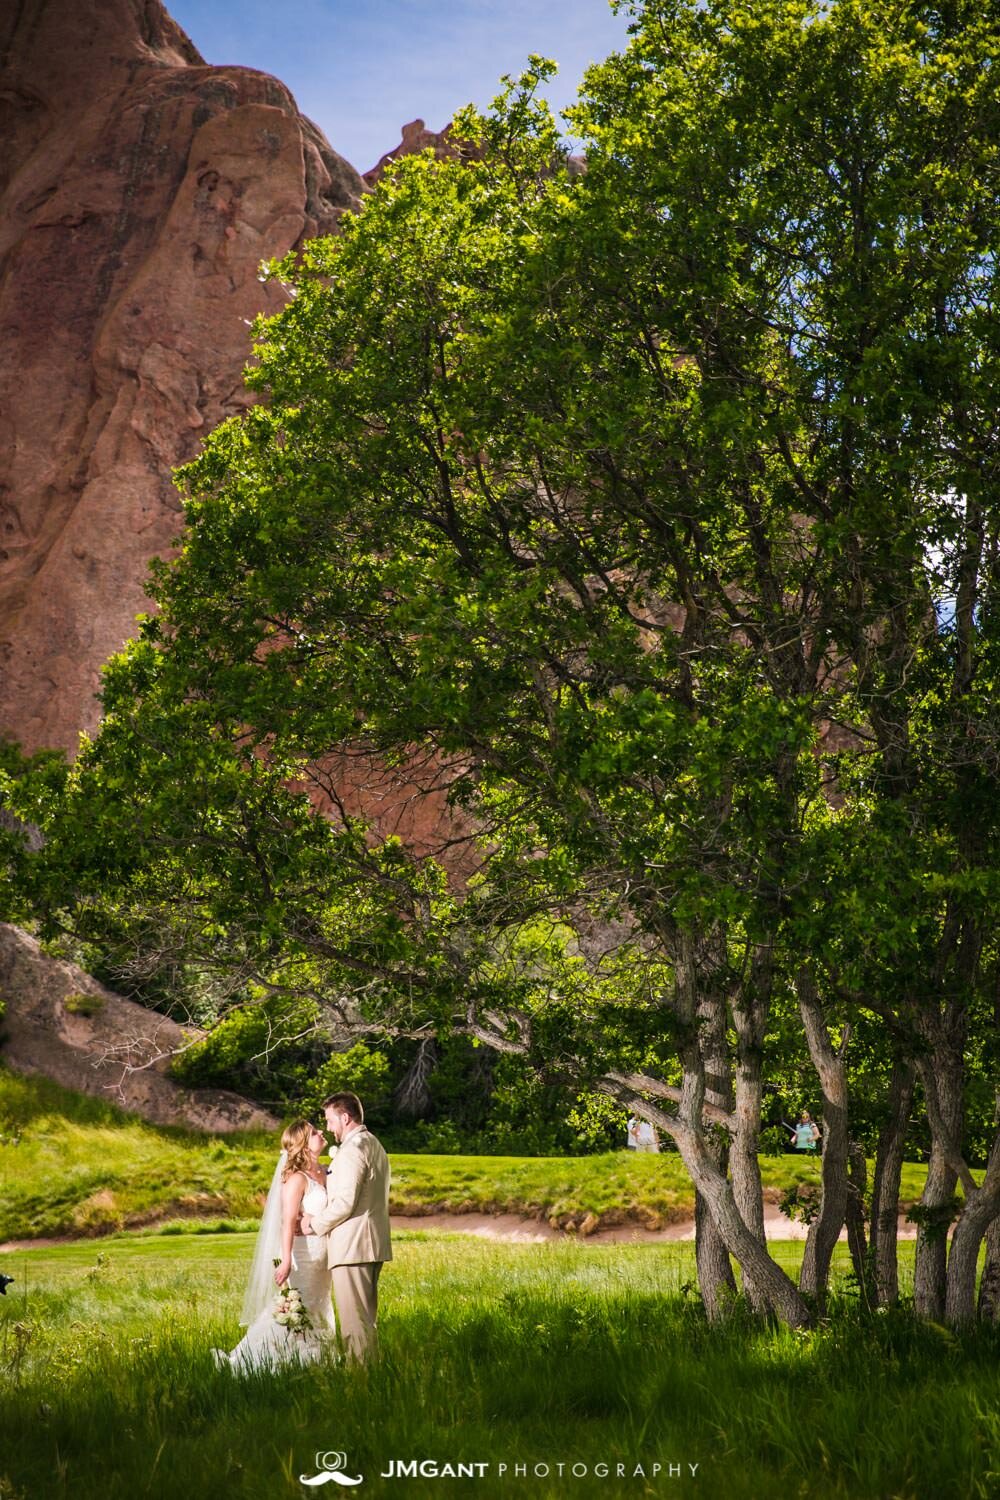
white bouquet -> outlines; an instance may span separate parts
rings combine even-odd
[[[272,1306],[272,1315],[276,1323],[294,1333],[303,1334],[313,1326],[299,1291],[285,1282],[279,1289]]]

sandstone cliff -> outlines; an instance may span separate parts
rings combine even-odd
[[[356,205],[366,184],[299,112],[284,85],[248,68],[208,66],[157,0],[14,0],[0,9],[0,330],[6,357],[0,370],[0,730],[32,749],[50,745],[75,750],[80,729],[93,730],[100,710],[95,695],[101,663],[133,633],[135,615],[148,606],[143,590],[149,558],[166,550],[179,529],[179,507],[170,468],[192,456],[205,433],[247,401],[240,379],[248,348],[248,320],[277,306],[280,293],[257,280],[259,263],[335,226],[342,209]]]
[[[372,169],[364,173],[364,181],[369,187],[373,187],[392,163],[400,157],[421,152],[428,149],[433,149],[436,157],[440,159],[455,158],[462,154],[451,138],[451,123],[446,124],[442,132],[434,132],[428,129],[423,119],[418,118],[402,127],[400,144],[393,150],[384,154]]]
[[[99,669],[135,630],[135,615],[150,606],[144,592],[149,560],[168,551],[182,524],[171,468],[191,458],[210,429],[249,401],[241,379],[254,315],[278,309],[281,293],[258,280],[259,264],[335,227],[344,208],[355,207],[391,159],[428,147],[450,156],[449,128],[435,135],[419,120],[403,127],[401,143],[364,180],[333,151],[278,80],[249,69],[208,66],[158,0],[17,0],[0,20],[0,328],[7,357],[0,368],[0,730],[30,750],[56,746],[75,753],[80,731],[97,727]],[[447,848],[457,833],[434,767],[387,773],[373,760],[341,757],[333,797],[315,799],[325,812],[344,802],[352,814],[370,817],[380,835],[400,834],[419,855]],[[448,863],[465,871],[470,854],[451,845]]]

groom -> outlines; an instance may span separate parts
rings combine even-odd
[[[323,1105],[326,1123],[339,1147],[327,1177],[327,1205],[322,1211],[302,1218],[303,1233],[328,1236],[327,1250],[341,1338],[355,1359],[365,1360],[376,1348],[378,1282],[383,1263],[392,1258],[388,1207],[390,1174],[388,1159],[379,1141],[366,1129],[361,1101],[351,1092],[341,1092],[330,1096]]]

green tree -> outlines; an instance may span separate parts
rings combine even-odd
[[[750,1300],[797,1325],[824,1291],[833,1245],[851,1205],[850,1040],[860,1013],[887,1027],[886,1066],[919,1072],[933,1145],[926,1208],[939,1213],[961,1176],[967,1194],[946,1292],[950,1317],[970,1314],[977,1246],[1000,1201],[1000,1153],[979,1189],[963,1157],[964,1053],[982,1016],[996,898],[995,514],[998,182],[997,26],[992,9],[790,0],[652,0],[636,6],[630,47],[589,74],[573,124],[586,143],[586,172],[567,161],[535,88],[548,69],[539,59],[484,118],[467,111],[457,130],[477,147],[464,162],[404,161],[341,232],[273,270],[291,293],[285,311],[256,330],[255,409],[219,428],[184,474],[187,526],[181,558],[157,573],[158,616],[106,674],[104,728],[75,771],[72,797],[37,875],[40,902],[71,904],[78,927],[120,922],[276,993],[311,995],[345,1030],[450,1026],[551,1076],[618,1098],[672,1136],[698,1188],[698,1275],[710,1314],[724,1308],[736,1256]],[[769,1034],[793,1001],[824,1102],[823,1196],[797,1289],[766,1253],[757,1151]],[[416,794],[445,794],[455,819],[437,854],[475,847],[477,873],[465,882],[358,825],[342,788],[356,766],[385,765]],[[925,1233],[917,1257],[921,1309],[934,1315],[946,1297],[942,1237]],[[882,1184],[899,1142],[886,1137]]]

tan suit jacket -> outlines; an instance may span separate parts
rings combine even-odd
[[[363,1126],[349,1134],[337,1151],[327,1177],[327,1206],[311,1216],[313,1232],[327,1235],[327,1262],[330,1267],[387,1261],[392,1259],[389,1217],[390,1168],[386,1153],[377,1138]]]

